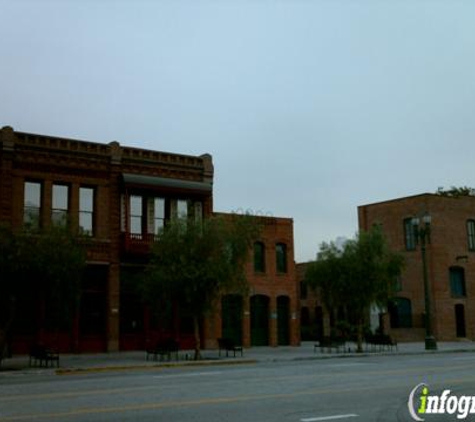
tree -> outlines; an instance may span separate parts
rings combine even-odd
[[[24,298],[27,291],[35,298],[42,312],[39,320],[30,323],[38,322],[41,330],[47,319],[50,329],[56,330],[70,322],[79,298],[81,273],[86,261],[85,251],[78,238],[72,235],[68,227],[54,226],[43,229],[32,229],[15,232],[7,226],[1,226],[0,231],[0,351],[4,350],[6,345],[6,339],[16,317],[16,307]]]
[[[450,189],[444,189],[443,187],[439,187],[436,193],[441,196],[449,197],[453,197],[457,198],[458,197],[475,196],[475,189],[467,186],[459,187],[452,186]]]
[[[248,288],[244,270],[251,246],[258,235],[258,227],[253,217],[245,215],[231,215],[226,217],[218,215],[200,221],[177,219],[168,224],[155,243],[151,259],[144,276],[144,296],[153,304],[160,302],[175,303],[188,310],[193,318],[195,346],[195,361],[201,358],[200,332],[202,319],[215,308],[216,302],[223,292],[242,291]]]
[[[306,283],[314,290],[318,290],[320,294],[323,304],[329,313],[331,321],[335,320],[335,311],[344,304],[343,299],[343,291],[341,291],[341,283],[339,283],[343,276],[341,273],[343,269],[341,262],[342,249],[341,251],[334,242],[327,243],[325,241],[321,246],[316,260],[309,265],[306,272],[305,279]]]
[[[372,305],[385,306],[392,295],[394,290],[394,284],[403,267],[403,255],[390,251],[380,226],[374,226],[371,230],[360,232],[355,239],[348,241],[344,246],[342,250],[338,250],[333,244],[323,245],[316,261],[309,266],[306,276],[307,282],[314,288],[320,288],[325,305],[331,309],[337,306],[345,307],[352,316],[355,322],[357,331],[357,351],[362,352],[363,328],[368,316]]]

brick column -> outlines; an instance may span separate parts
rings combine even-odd
[[[278,322],[277,315],[277,301],[275,297],[270,297],[269,304],[269,345],[274,347],[278,345],[277,322]]]
[[[243,296],[243,311],[242,326],[243,340],[242,338],[243,347],[250,347],[251,345],[250,321],[250,300],[249,296],[245,296],[244,298]]]
[[[110,352],[119,350],[119,313],[120,291],[120,272],[118,264],[113,264],[109,266],[107,300],[107,351]]]
[[[120,193],[119,182],[121,174],[122,150],[119,143],[115,141],[109,144],[111,157],[111,168],[109,176],[109,198],[107,214],[101,216],[109,215],[106,224],[108,224],[108,231],[101,234],[109,237],[110,241],[109,258],[110,264],[108,282],[108,298],[107,351],[119,351],[120,328],[119,324],[120,318]]]
[[[295,346],[300,346],[300,315],[299,302],[295,303],[296,302],[291,300],[290,311],[290,319],[289,323],[290,333],[290,345]]]
[[[221,328],[221,299],[216,301],[216,305],[213,313],[208,317],[204,319],[203,328],[203,343],[202,345],[203,349],[212,349],[218,347],[217,338],[222,337]]]
[[[13,163],[14,141],[15,137],[13,130],[11,127],[6,126],[0,130],[0,138],[3,144],[0,156],[1,160],[0,165],[1,171],[0,176],[0,220],[6,222],[12,222],[13,218],[13,200],[12,202],[13,194],[13,179],[12,175]]]

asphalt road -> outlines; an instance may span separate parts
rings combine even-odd
[[[469,353],[448,354],[405,356],[388,356],[266,363],[225,366],[209,366],[153,369],[138,371],[108,372],[68,375],[13,373],[0,377],[0,421],[202,421],[251,422],[256,421],[311,422],[333,420],[356,422],[371,421],[411,421],[407,405],[410,392],[419,383],[428,383],[431,395],[449,388],[453,394],[475,396],[475,354]],[[458,420],[455,415],[424,415],[426,421],[443,421]],[[475,420],[474,414],[468,416],[466,420]]]

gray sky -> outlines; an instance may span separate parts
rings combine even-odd
[[[353,237],[357,229],[357,205],[436,190],[440,186],[475,186],[475,0],[300,0],[168,1],[0,0],[0,126],[11,125],[17,130],[103,142],[117,140],[125,145],[189,154],[212,153],[215,166],[215,210],[222,211],[245,209],[294,218],[296,259],[301,261],[313,258],[321,242],[341,236]]]

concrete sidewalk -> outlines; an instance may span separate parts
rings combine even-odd
[[[398,344],[398,348],[391,351],[366,352],[361,354],[351,353],[322,353],[318,350],[314,352],[314,342],[302,342],[300,347],[283,346],[275,347],[254,347],[244,350],[244,356],[229,357],[219,356],[218,350],[206,350],[202,352],[203,360],[197,362],[190,360],[194,354],[192,350],[180,351],[179,360],[165,361],[147,361],[145,352],[141,351],[91,354],[61,354],[60,359],[60,368],[47,368],[29,367],[29,356],[16,356],[4,360],[0,369],[0,376],[10,374],[45,373],[62,374],[88,372],[150,369],[170,366],[240,364],[251,363],[307,360],[349,357],[353,356],[362,357],[380,355],[403,355],[433,353],[468,352],[475,353],[475,342],[469,341],[461,341],[459,342],[439,342],[437,351],[425,351],[423,342]],[[353,344],[351,350],[355,349]]]

